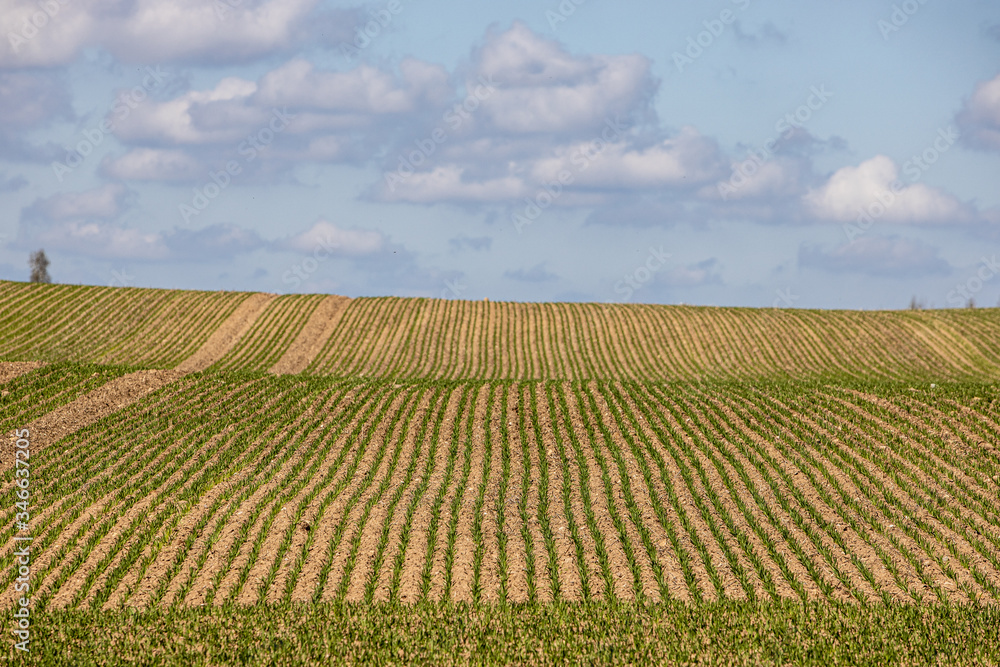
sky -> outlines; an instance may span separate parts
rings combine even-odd
[[[574,0],[522,1],[381,0],[366,4],[317,0],[4,0],[0,18],[0,279],[27,281],[29,253],[44,248],[53,282],[94,285],[511,301],[580,301],[840,309],[883,309],[1000,306],[1000,4],[992,0],[716,0],[711,2]]]

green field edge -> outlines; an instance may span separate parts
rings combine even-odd
[[[22,664],[128,665],[277,664],[702,664],[771,665],[997,664],[1000,659],[1000,607],[941,605],[862,605],[847,603],[744,602],[727,601],[702,604],[552,603],[548,604],[482,605],[425,602],[412,605],[326,603],[212,607],[138,611],[45,611],[31,615],[29,652],[16,651],[10,642],[1,652]],[[0,613],[2,627],[12,628],[15,620],[9,612]]]

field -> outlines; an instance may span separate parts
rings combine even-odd
[[[251,661],[255,652],[286,663],[333,657],[357,661],[563,661],[881,664],[885,662],[997,664],[1000,649],[1000,314],[995,310],[866,313],[579,304],[525,304],[196,293],[0,283],[2,428],[31,430],[31,467],[15,465],[12,435],[0,459],[7,502],[0,506],[2,621],[12,628],[15,593],[16,481],[30,476],[32,654],[38,665],[83,650],[94,664],[125,664],[146,654],[166,663]],[[135,316],[111,317],[118,308],[134,308]]]

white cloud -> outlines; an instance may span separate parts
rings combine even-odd
[[[70,220],[53,225],[35,235],[35,241],[47,247],[73,254],[101,258],[148,260],[168,258],[170,252],[163,242],[163,237],[158,233],[143,232],[111,223]]]
[[[1000,73],[991,80],[979,83],[970,99],[966,101],[962,110],[957,117],[957,122],[963,133],[963,142],[974,147],[1000,151]]]
[[[107,220],[116,217],[121,213],[127,191],[123,185],[117,184],[107,184],[94,189],[77,193],[61,193],[51,196],[36,203],[37,211],[50,220],[89,219],[94,218]]]
[[[323,251],[340,255],[368,255],[380,252],[386,246],[386,238],[380,232],[360,229],[346,229],[324,220],[320,220],[307,230],[297,235],[292,236],[277,244],[280,247],[308,254]]]
[[[237,77],[223,78],[213,88],[190,91],[165,102],[146,101],[115,125],[115,135],[123,143],[147,146],[201,146],[229,144],[232,154],[249,136],[274,127],[275,113],[291,120],[280,123],[283,132],[306,137],[303,144],[293,148],[302,154],[288,158],[328,160],[341,158],[349,153],[345,147],[354,140],[352,133],[367,128],[375,142],[382,141],[390,130],[389,124],[399,124],[401,116],[421,112],[426,105],[440,104],[453,94],[443,68],[410,59],[403,62],[397,75],[366,65],[344,72],[321,71],[305,60],[295,59],[263,75],[257,82]],[[286,153],[292,149],[285,140]]]
[[[400,65],[401,81],[389,73],[366,64],[345,72],[331,71],[317,71],[311,63],[302,59],[295,59],[262,76],[256,102],[265,105],[288,105],[306,109],[373,114],[395,114],[413,111],[418,102],[428,100],[434,103],[442,103],[453,92],[447,82],[447,74],[443,68],[411,59],[404,60]]]
[[[484,113],[498,131],[513,133],[565,133],[600,127],[606,119],[632,112],[649,100],[656,86],[650,75],[650,60],[640,55],[572,57],[557,42],[542,38],[521,22],[515,22],[508,31],[490,35],[478,54],[476,74],[496,80],[497,88],[483,104]]]
[[[188,92],[175,99],[164,102],[147,101],[140,105],[125,118],[116,123],[114,131],[117,137],[124,142],[147,142],[191,145],[237,141],[245,137],[248,131],[266,122],[269,110],[255,108],[247,103],[257,89],[257,83],[236,77],[225,77],[211,90]]]
[[[959,222],[969,220],[971,211],[955,198],[939,189],[920,183],[905,185],[898,178],[899,170],[896,164],[886,156],[879,155],[854,167],[844,167],[833,174],[824,186],[810,191],[803,198],[809,213],[822,219],[846,222],[857,220],[862,211],[870,211],[871,207],[883,206],[885,210],[877,216],[879,220],[903,223],[946,222]]]
[[[380,195],[384,201],[406,201],[416,203],[432,203],[442,201],[459,201],[492,202],[506,201],[528,195],[532,191],[522,179],[514,175],[478,180],[464,179],[466,168],[453,165],[447,165],[436,168],[429,172],[416,172],[382,188]]]
[[[533,177],[540,182],[557,180],[560,170],[576,175],[574,185],[603,188],[642,189],[669,186],[693,187],[708,180],[720,177],[724,165],[720,151],[714,142],[701,136],[694,127],[684,127],[679,135],[646,148],[634,147],[623,141],[608,144],[588,142],[561,148],[559,157],[538,160],[531,169]]]
[[[172,182],[192,181],[205,177],[205,170],[195,158],[179,150],[167,149],[137,148],[117,158],[106,158],[102,163],[102,169],[105,174],[113,178],[125,180],[138,180]]]
[[[808,166],[800,159],[781,157],[775,157],[762,163],[750,159],[732,163],[728,178],[705,187],[699,193],[702,197],[712,200],[723,199],[729,201],[748,199],[781,198],[795,197],[802,194],[804,177],[808,174]]]
[[[308,21],[319,0],[244,0],[235,7],[223,1],[187,0],[53,0],[39,3],[32,0],[6,0],[0,17],[0,33],[6,37],[0,43],[0,66],[51,66],[71,63],[84,48],[103,47],[122,62],[139,63],[200,60],[211,63],[244,61],[293,46],[308,30]],[[25,22],[35,16],[38,30],[24,29]],[[49,16],[37,17],[45,6],[56,7]],[[25,38],[14,45],[7,36],[11,33]],[[344,25],[342,38],[349,34],[349,26]]]

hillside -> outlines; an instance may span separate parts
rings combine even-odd
[[[30,478],[29,522],[13,502],[0,506],[0,559],[12,563],[18,535],[32,535],[31,592],[37,613],[90,627],[87,642],[128,608],[149,613],[147,628],[183,621],[185,610],[209,608],[251,632],[259,609],[285,618],[329,604],[331,616],[385,612],[409,619],[408,605],[464,619],[461,602],[478,612],[520,602],[529,616],[552,603],[595,603],[602,623],[625,623],[622,616],[738,604],[740,623],[776,623],[807,603],[834,619],[853,618],[859,608],[904,603],[945,615],[951,604],[994,606],[1000,601],[1000,319],[996,311],[834,312],[584,304],[528,304],[120,289],[4,283],[0,287],[0,424],[8,434],[0,459],[5,495]],[[0,612],[10,614],[18,569],[0,570]],[[14,461],[18,448],[30,448],[30,464]],[[989,626],[972,615],[950,622]]]
[[[15,283],[0,282],[0,359],[8,361],[68,361],[164,369],[177,368],[228,321],[232,331],[222,338],[227,352],[212,362],[212,370],[238,370],[343,377],[389,377],[403,379],[548,379],[689,380],[759,378],[840,378],[913,381],[986,380],[1000,377],[1000,309],[858,312],[603,304],[502,303],[393,298],[347,298],[334,296],[196,292]]]

